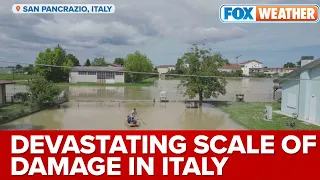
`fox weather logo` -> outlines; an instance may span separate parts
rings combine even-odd
[[[242,22],[255,21],[256,10],[255,6],[221,6],[220,11],[220,20],[223,22],[237,22],[241,21]]]

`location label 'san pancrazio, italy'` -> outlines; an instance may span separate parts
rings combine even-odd
[[[220,18],[221,22],[226,23],[249,23],[266,22],[289,23],[317,23],[319,20],[319,5],[222,5],[220,9]]]
[[[36,14],[43,13],[75,13],[79,14],[90,13],[104,13],[111,14],[115,12],[115,6],[112,4],[14,4],[12,7],[12,12],[15,13],[38,13]]]

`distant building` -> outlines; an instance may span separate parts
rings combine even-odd
[[[248,76],[250,75],[250,68],[254,68],[256,69],[252,71],[251,74],[254,73],[256,73],[257,69],[262,68],[263,68],[263,63],[256,60],[251,60],[247,61],[240,63],[241,69],[243,71],[243,75]]]
[[[158,72],[162,74],[166,73],[172,70],[175,70],[176,69],[175,65],[162,65],[157,67],[156,67]]]
[[[6,85],[9,84],[14,84],[16,83],[12,81],[0,80],[0,106],[4,104],[6,104]]]
[[[314,56],[302,56],[301,59],[301,67],[313,61],[314,60]]]
[[[221,71],[219,72],[227,72],[231,73],[237,71],[237,70],[241,70],[241,66],[238,64],[229,64],[225,65],[217,70]]]
[[[301,59],[301,67],[280,78],[275,80],[275,83],[280,83],[282,86],[282,91],[281,112],[291,117],[293,113],[296,113],[300,119],[308,122],[315,123],[320,123],[320,62],[320,58],[314,61],[309,58],[307,59]]]
[[[124,67],[107,67],[87,66],[77,66],[72,68],[69,77],[69,82],[73,83],[84,82],[88,82],[109,83],[124,83],[125,81],[124,73],[122,72],[116,72],[119,71],[124,71]]]
[[[297,69],[295,68],[264,68],[264,74],[274,76],[282,76],[295,70]]]

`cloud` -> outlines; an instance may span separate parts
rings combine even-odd
[[[178,56],[182,55],[188,45],[205,41],[210,44],[216,49],[227,54],[234,54],[240,52],[248,54],[259,51],[277,51],[315,45],[319,45],[320,41],[313,37],[320,31],[320,26],[315,24],[222,24],[219,20],[219,7],[223,4],[232,4],[243,3],[243,0],[203,0],[199,1],[183,0],[168,0],[158,1],[138,0],[134,1],[122,0],[107,1],[116,5],[116,14],[15,14],[11,13],[12,2],[4,1],[0,9],[0,50],[4,59],[15,61],[25,61],[32,62],[39,52],[47,48],[51,48],[59,44],[80,58],[82,63],[88,58],[103,56],[111,60],[118,56],[124,56],[137,50],[144,52],[153,60],[155,64],[164,63],[174,64]],[[247,0],[246,3],[316,3],[316,0]],[[52,3],[52,1],[40,0],[31,0],[27,3]],[[79,0],[70,0],[68,3],[86,3],[89,1]],[[97,0],[93,3],[107,3],[103,0]],[[67,3],[62,0],[57,0],[53,3]],[[26,3],[21,0],[12,3]]]

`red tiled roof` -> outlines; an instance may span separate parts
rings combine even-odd
[[[14,81],[0,80],[0,85],[9,84],[15,84],[15,82]]]
[[[115,67],[122,67],[122,65],[116,64],[109,64],[110,66]]]
[[[239,64],[246,64],[252,62],[256,62],[262,64],[264,64],[262,62],[255,60],[250,60],[246,61]]]
[[[238,64],[228,64],[226,65],[225,65],[221,68],[226,69],[241,69],[241,66]]]
[[[295,70],[298,68],[263,68],[266,70]]]

